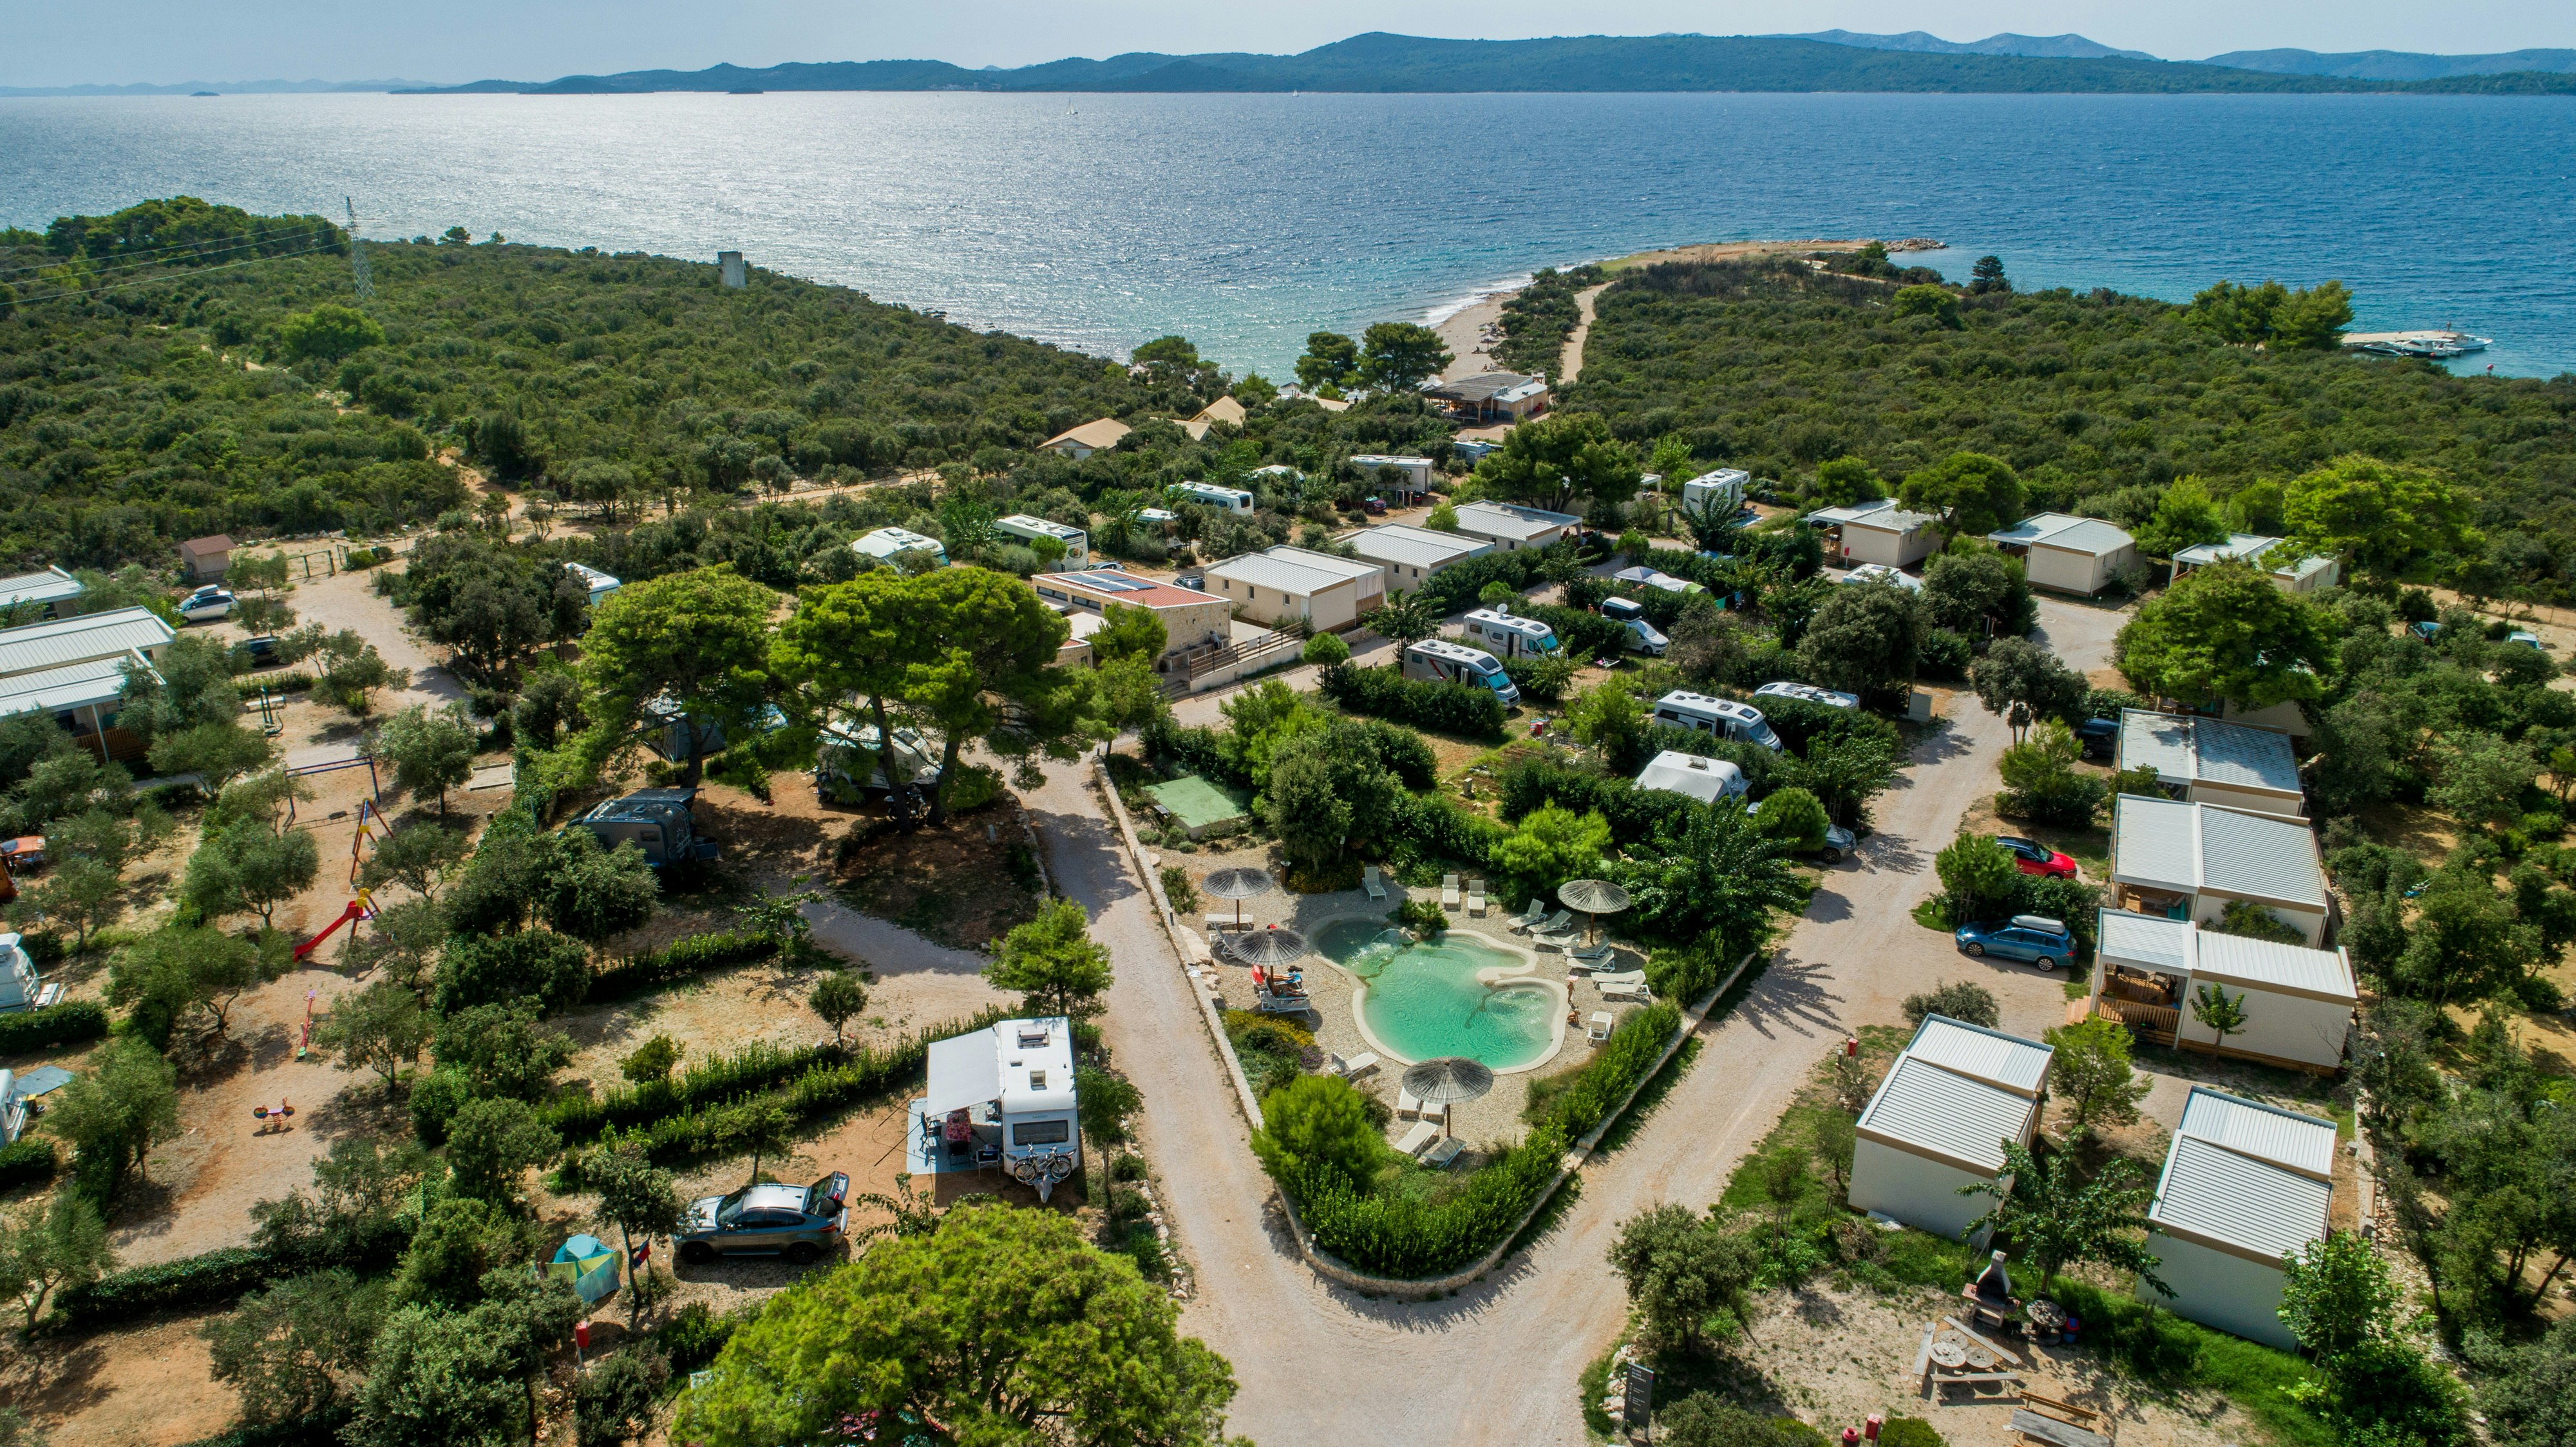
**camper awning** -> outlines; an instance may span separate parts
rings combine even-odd
[[[939,1116],[954,1110],[990,1102],[1002,1096],[1000,1057],[990,1030],[981,1030],[967,1035],[934,1042],[929,1046],[927,1096],[924,1108],[927,1114]]]

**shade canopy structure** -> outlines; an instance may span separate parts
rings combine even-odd
[[[1240,932],[1227,940],[1227,950],[1245,963],[1266,967],[1275,967],[1290,964],[1309,953],[1311,946],[1305,936],[1295,929],[1273,926],[1261,930]]]
[[[1426,1103],[1442,1106],[1442,1131],[1444,1136],[1450,1134],[1451,1108],[1456,1104],[1481,1098],[1493,1089],[1495,1077],[1490,1067],[1471,1057],[1438,1057],[1407,1068],[1402,1078],[1403,1089]]]
[[[1558,889],[1558,900],[1563,907],[1584,913],[1587,917],[1587,936],[1597,931],[1597,915],[1621,913],[1632,905],[1631,897],[1624,888],[1608,881],[1587,878],[1568,881]]]
[[[1236,901],[1238,926],[1241,922],[1241,901],[1272,892],[1277,886],[1266,870],[1252,867],[1230,867],[1211,872],[1200,886],[1211,897]]]

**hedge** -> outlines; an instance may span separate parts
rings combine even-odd
[[[1388,841],[1405,845],[1423,857],[1484,867],[1494,844],[1511,832],[1507,828],[1439,793],[1403,793],[1391,800],[1387,828]]]
[[[612,1001],[643,994],[706,971],[756,962],[774,957],[780,952],[780,942],[769,935],[728,932],[685,938],[660,951],[629,957],[593,974],[584,1000],[589,1003]]]
[[[1419,592],[1444,616],[1480,606],[1479,595],[1486,585],[1499,581],[1517,590],[1526,589],[1537,576],[1541,552],[1517,550],[1471,558],[1452,565],[1422,583]]]
[[[1146,756],[1178,766],[1182,772],[1198,774],[1214,781],[1249,789],[1252,782],[1222,732],[1214,728],[1181,726],[1166,715],[1146,725],[1140,732],[1140,744]]]
[[[1625,624],[1596,613],[1550,604],[1523,603],[1514,605],[1514,614],[1547,624],[1563,645],[1567,656],[1580,661],[1619,657],[1626,648],[1630,635]]]
[[[805,1052],[778,1052],[765,1063],[772,1067],[797,1058],[811,1062],[776,1091],[735,1088],[720,1095],[685,1081],[673,1093],[686,1102],[674,1112],[620,1126],[597,1114],[591,1130],[603,1150],[635,1144],[652,1160],[666,1162],[723,1149],[734,1122],[755,1097],[774,1097],[794,1118],[810,1116],[875,1097],[923,1069],[931,1042],[979,1031],[1012,1016],[1007,1008],[993,1007],[967,1019],[928,1027],[888,1048],[847,1050],[828,1046]],[[567,1189],[578,1189],[579,1156],[568,1157],[562,1171]],[[740,1067],[741,1078],[762,1073],[761,1064]],[[558,1127],[568,1142],[576,1138],[575,1130]],[[743,1056],[723,1064],[729,1074]],[[617,1092],[618,1097],[638,1096],[639,1092]]]
[[[1569,1141],[1595,1128],[1647,1077],[1682,1018],[1677,1006],[1662,1003],[1631,1015],[1592,1059],[1571,1075],[1523,1142],[1469,1177],[1458,1192],[1433,1206],[1409,1196],[1361,1194],[1340,1186],[1326,1186],[1309,1195],[1287,1180],[1279,1183],[1298,1197],[1305,1222],[1318,1247],[1361,1269],[1392,1277],[1415,1278],[1456,1270],[1502,1245],[1553,1182]]]
[[[64,1289],[41,1325],[49,1333],[93,1332],[139,1316],[168,1311],[199,1310],[225,1306],[238,1297],[278,1279],[340,1266],[365,1271],[388,1267],[408,1247],[415,1222],[399,1218],[387,1220],[342,1248],[278,1253],[256,1247],[225,1248],[194,1256],[106,1273],[96,1281]]]
[[[80,1042],[102,1037],[108,1033],[109,1019],[106,1009],[96,1001],[75,1001],[33,1010],[0,1015],[0,1054],[17,1054],[59,1044]]]
[[[23,1137],[5,1147],[0,1147],[0,1190],[11,1190],[23,1185],[49,1182],[58,1171],[59,1162],[51,1140],[39,1137]]]
[[[1579,769],[1547,756],[1523,755],[1505,768],[1499,780],[1501,819],[1512,824],[1542,805],[1553,804],[1577,814],[1598,810],[1611,826],[1614,839],[1623,846],[1649,841],[1661,833],[1678,833],[1688,828],[1694,817],[1707,806],[1686,795],[1664,789],[1641,789],[1628,779]]]
[[[1488,688],[1445,682],[1405,679],[1394,665],[1370,667],[1339,663],[1320,670],[1319,690],[1325,698],[1352,712],[1372,715],[1418,728],[1470,738],[1498,740],[1502,737],[1505,711],[1503,701]]]

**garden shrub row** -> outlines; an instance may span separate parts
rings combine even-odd
[[[103,1005],[93,1001],[75,1001],[33,1010],[0,1015],[0,1054],[18,1054],[58,1044],[75,1043],[103,1037],[109,1030],[109,1016]]]
[[[1428,730],[1475,739],[1498,740],[1502,737],[1505,710],[1501,699],[1489,689],[1454,683],[1406,679],[1394,665],[1367,667],[1339,663],[1322,669],[1319,675],[1319,692],[1327,699],[1348,710]]]
[[[1517,603],[1512,606],[1514,613],[1546,624],[1562,643],[1566,656],[1580,663],[1599,658],[1616,658],[1624,652],[1629,638],[1627,625],[1597,613],[1551,604]]]
[[[660,951],[628,957],[593,974],[585,999],[590,1003],[613,1001],[652,991],[703,972],[766,960],[781,952],[778,939],[765,934],[728,932],[685,938]]]
[[[567,1095],[547,1104],[545,1122],[569,1143],[586,1140],[610,1129],[630,1128],[693,1109],[766,1092],[815,1068],[849,1058],[852,1052],[828,1044],[802,1048],[789,1048],[757,1040],[736,1055],[710,1057],[686,1068],[679,1075],[610,1091],[601,1096]]]
[[[13,1190],[23,1185],[44,1183],[51,1180],[60,1166],[52,1141],[42,1137],[23,1137],[0,1150],[0,1191]]]
[[[334,1267],[368,1270],[390,1266],[409,1245],[414,1222],[394,1217],[377,1229],[351,1235],[336,1249],[299,1250],[284,1254],[258,1247],[223,1248],[193,1256],[105,1273],[98,1280],[64,1289],[41,1325],[49,1334],[91,1333],[136,1317],[160,1312],[223,1307],[242,1295],[276,1279]]]
[[[815,1061],[774,1092],[742,1093],[622,1127],[600,1121],[595,1133],[600,1148],[613,1150],[633,1143],[655,1162],[676,1161],[726,1148],[744,1111],[759,1097],[775,1098],[791,1116],[799,1119],[871,1099],[923,1070],[931,1043],[984,1029],[1012,1016],[1009,1009],[995,1006],[966,1019],[931,1026],[885,1049],[823,1047],[813,1052],[780,1052],[782,1057],[804,1054]],[[563,1171],[568,1189],[578,1189],[578,1156],[567,1159]]]
[[[1419,592],[1443,617],[1478,606],[1480,593],[1485,586],[1499,581],[1516,590],[1526,589],[1538,576],[1539,552],[1517,550],[1467,559],[1442,570],[1422,583]]]
[[[1226,737],[1214,728],[1180,726],[1167,715],[1146,725],[1139,736],[1142,750],[1149,757],[1177,767],[1181,772],[1198,774],[1210,780],[1243,788],[1252,787],[1251,775],[1240,766],[1239,758],[1226,747]]]
[[[1565,1083],[1544,1103],[1544,1119],[1571,1140],[1577,1140],[1600,1124],[1651,1071],[1682,1019],[1681,1008],[1674,1003],[1660,1003],[1628,1015],[1582,1068],[1558,1079]]]
[[[1624,846],[1651,840],[1660,832],[1678,833],[1688,828],[1695,814],[1707,807],[1686,795],[1659,789],[1639,789],[1628,779],[1574,767],[1548,756],[1522,755],[1504,769],[1500,778],[1500,817],[1511,823],[1549,803],[1578,814],[1599,810],[1611,827],[1614,840]]]

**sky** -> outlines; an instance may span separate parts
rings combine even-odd
[[[1293,52],[1365,31],[1498,39],[1566,34],[1759,34],[1840,28],[1876,33],[1920,29],[1958,41],[2005,31],[2044,35],[2068,32],[2178,60],[2238,49],[2297,47],[2323,51],[2383,49],[2468,53],[2576,45],[2576,4],[2561,0],[2174,0],[2151,6],[2118,0],[1599,0],[1570,13],[1560,0],[1302,0],[1289,4],[1208,4],[1203,0],[479,0],[394,4],[374,0],[120,0],[112,5],[65,5],[56,0],[0,0],[0,85],[387,78],[448,82],[731,63],[919,58],[1004,66],[1140,50]]]

